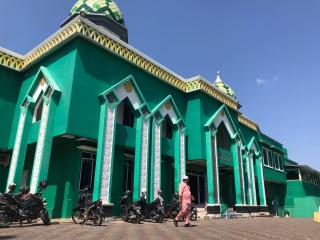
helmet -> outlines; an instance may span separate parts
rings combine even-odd
[[[163,191],[161,189],[159,190],[158,191],[158,195],[162,195]]]
[[[8,187],[9,192],[13,192],[16,188],[16,184],[14,183],[10,183]]]
[[[183,177],[183,181],[188,181],[189,179],[190,178],[186,175],[184,176]]]
[[[146,188],[142,188],[141,193],[146,194],[147,193],[147,189]]]

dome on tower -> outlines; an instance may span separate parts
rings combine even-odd
[[[235,100],[237,99],[236,96],[236,95],[232,88],[223,82],[220,75],[220,73],[218,70],[217,75],[214,85],[215,84],[216,87],[224,93],[230,96],[231,97]]]
[[[125,22],[122,14],[119,8],[116,3],[112,0],[78,0],[75,4],[70,11],[71,16],[72,15],[76,13],[80,13],[83,12],[87,14],[96,14],[103,15],[114,20],[120,24],[124,26]]]

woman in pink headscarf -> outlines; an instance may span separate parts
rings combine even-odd
[[[189,184],[188,185],[189,180],[188,176],[184,176],[182,181],[179,186],[179,197],[180,211],[176,218],[174,220],[174,224],[177,228],[178,224],[178,221],[183,217],[185,217],[185,227],[189,227],[190,225],[190,211],[191,199],[192,197]]]

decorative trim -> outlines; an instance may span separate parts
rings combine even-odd
[[[240,114],[238,116],[238,121],[249,128],[255,131],[258,131],[259,129],[257,124],[256,124],[252,121],[246,117]]]
[[[115,120],[116,112],[115,108],[112,108],[106,104],[106,123],[104,143],[104,151],[102,167],[101,185],[100,188],[100,197],[103,202],[103,204],[107,204],[110,203],[110,192],[112,168],[113,145],[114,139]]]
[[[46,138],[48,122],[49,118],[49,109],[51,100],[49,96],[48,102],[44,102],[40,126],[39,133],[36,150],[31,180],[30,192],[32,193],[36,193],[37,191],[37,186],[43,158],[44,147]]]
[[[143,122],[142,131],[142,135],[141,142],[142,140],[141,147],[141,153],[140,180],[140,190],[144,188],[148,189],[147,188],[148,174],[148,152],[149,132],[149,127],[150,123],[149,119],[144,119]]]
[[[154,166],[154,184],[153,191],[154,191],[153,195],[154,197],[158,195],[157,193],[161,186],[161,146],[160,148],[161,142],[161,125],[156,123],[154,123]]]
[[[119,56],[162,80],[184,92],[190,92],[200,90],[204,92],[225,104],[234,110],[238,110],[241,106],[237,102],[218,90],[214,88],[215,87],[200,78],[191,81],[187,81],[183,78],[168,69],[129,45],[114,36],[104,29],[79,16],[64,27],[37,47],[25,56],[19,58],[7,53],[3,50],[0,50],[0,65],[19,71],[26,69],[51,51],[69,40],[75,36],[81,36],[91,41],[114,54]]]

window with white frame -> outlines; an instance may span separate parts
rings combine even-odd
[[[270,165],[268,163],[268,158],[267,149],[265,148],[262,149],[263,153],[264,165],[266,166]]]
[[[264,161],[264,165],[268,167],[274,168],[275,164],[274,165],[274,161],[275,163],[273,153],[272,151],[268,149],[263,147],[262,150],[263,148],[263,155]]]

